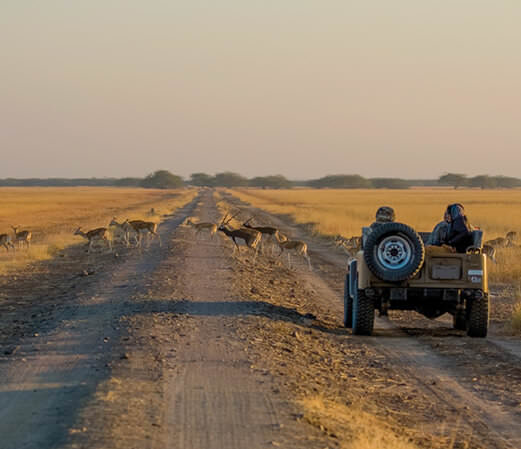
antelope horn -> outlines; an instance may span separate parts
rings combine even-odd
[[[239,210],[236,214],[232,215],[228,221],[225,223],[227,224],[234,218],[241,213],[240,212]]]
[[[225,223],[226,218],[227,220],[228,215],[227,213],[222,220],[220,224],[220,226],[223,226]]]

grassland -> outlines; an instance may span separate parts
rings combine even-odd
[[[238,189],[230,192],[257,207],[279,214],[288,214],[298,223],[312,223],[315,231],[325,235],[342,235],[346,237],[360,235],[360,229],[373,221],[376,209],[382,205],[389,205],[395,209],[398,221],[407,223],[421,231],[430,231],[441,219],[447,204],[460,201],[465,206],[467,214],[472,224],[485,231],[485,240],[501,236],[512,230],[521,234],[521,190],[480,190],[428,189],[394,190],[317,190],[310,189],[272,190]],[[491,282],[518,283],[521,278],[521,248],[499,249],[498,254],[498,265],[490,264]]]
[[[13,235],[11,225],[30,230],[33,234],[31,249],[7,253],[4,248],[0,248],[0,272],[18,269],[27,263],[52,257],[60,250],[69,245],[82,242],[82,237],[72,235],[79,226],[86,230],[102,226],[107,227],[112,217],[118,217],[121,221],[125,219],[144,219],[159,222],[161,214],[169,213],[191,200],[196,195],[196,190],[157,190],[105,188],[0,188],[0,233],[8,233]],[[154,216],[149,213],[152,207],[155,211]]]

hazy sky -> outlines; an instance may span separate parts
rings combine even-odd
[[[292,178],[307,178],[339,173],[358,173],[368,176],[436,177],[448,170],[470,174],[499,174],[521,176],[521,0],[337,0],[267,0],[259,1],[237,0],[87,0],[0,0],[0,177],[97,176],[142,176],[156,169],[167,169],[184,176],[200,171],[214,173],[230,169],[249,176],[280,173]]]

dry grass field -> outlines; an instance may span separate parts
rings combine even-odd
[[[232,192],[246,202],[274,213],[291,215],[295,221],[302,223],[312,223],[316,232],[326,235],[334,235],[338,234],[348,237],[360,235],[360,229],[373,221],[376,209],[382,205],[389,205],[395,209],[398,221],[407,223],[421,231],[430,231],[441,219],[447,204],[460,201],[465,206],[467,214],[472,224],[484,231],[486,240],[505,235],[509,231],[516,231],[521,235],[521,190],[486,190],[421,189],[403,190],[315,190],[305,189],[283,190],[265,190],[237,189]],[[498,265],[490,264],[491,282],[516,283],[521,279],[521,248],[509,249],[498,249]]]
[[[82,237],[73,235],[74,231],[81,226],[84,231],[99,227],[107,227],[113,216],[122,221],[127,218],[159,222],[162,214],[171,213],[174,209],[187,203],[195,196],[197,190],[157,190],[105,188],[1,188],[0,193],[0,234],[7,233],[14,236],[11,225],[17,226],[22,230],[30,230],[33,234],[31,248],[7,252],[4,247],[0,248],[0,272],[16,269],[33,261],[46,259],[54,256],[58,251],[71,244],[87,242]],[[149,213],[152,207],[155,211],[154,216]]]

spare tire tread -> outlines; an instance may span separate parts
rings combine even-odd
[[[423,265],[425,258],[425,249],[422,238],[413,228],[403,223],[392,222],[379,225],[368,236],[364,246],[364,259],[369,270],[378,278],[384,281],[393,282],[398,282],[410,279],[418,273]],[[391,235],[403,235],[411,244],[413,248],[413,253],[411,262],[404,267],[398,270],[391,270],[381,267],[377,261],[374,253],[377,246],[383,238]]]

